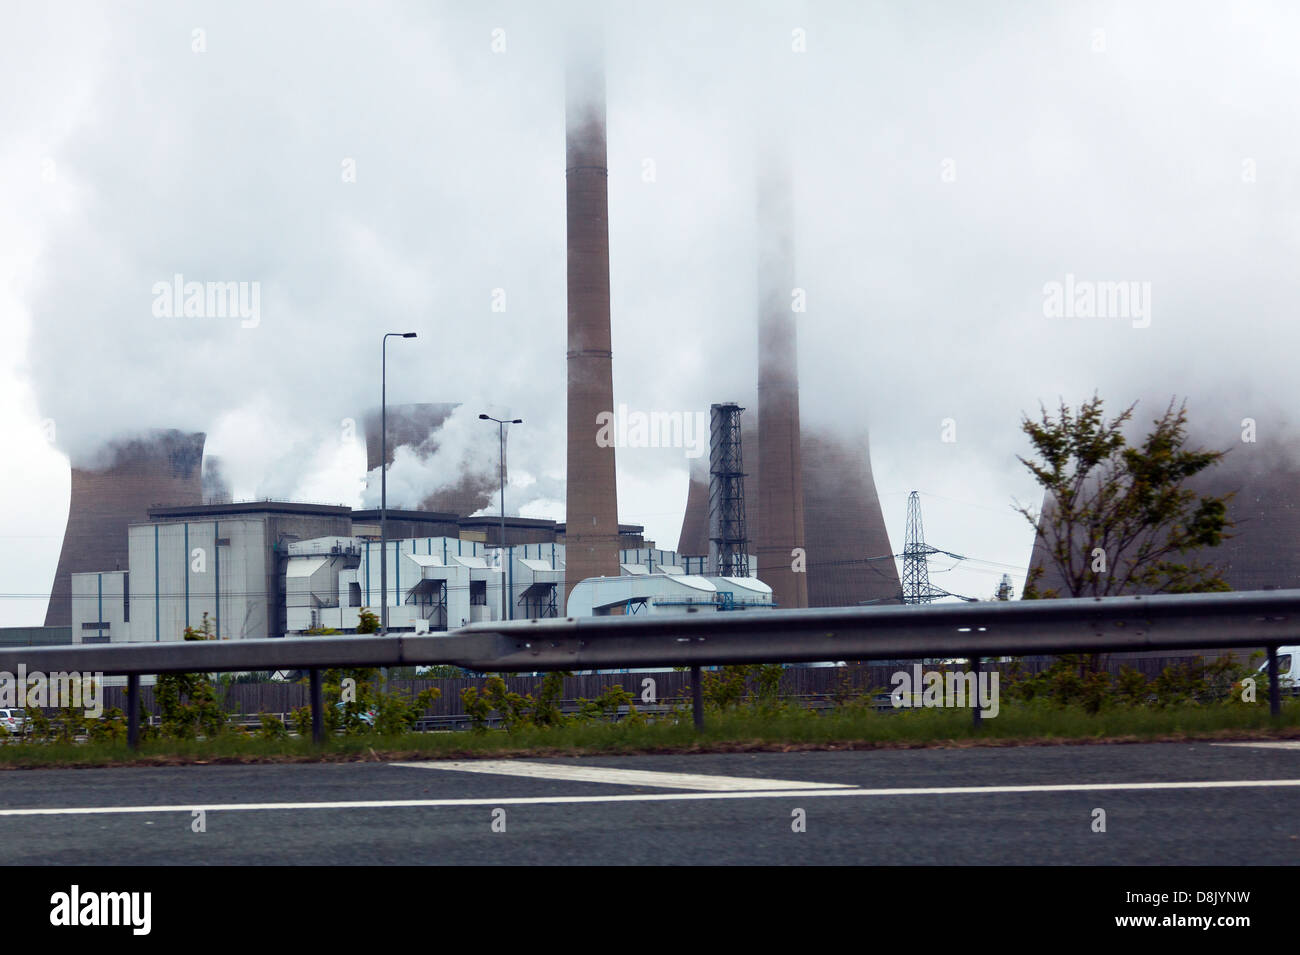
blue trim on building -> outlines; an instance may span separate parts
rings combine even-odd
[[[215,595],[214,603],[215,607],[215,630],[217,638],[220,639],[221,628],[220,621],[220,570],[219,535],[219,522],[214,521],[214,537],[213,556],[215,575],[215,585],[214,589]]]
[[[159,566],[159,524],[154,524],[154,554],[155,576],[155,641],[160,643],[160,596],[159,591],[160,587]]]

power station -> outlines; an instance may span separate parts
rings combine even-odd
[[[391,561],[386,600],[392,629],[445,630],[476,620],[569,613],[689,612],[703,606],[726,609],[852,605],[898,593],[896,571],[867,565],[866,556],[889,551],[865,444],[805,430],[800,422],[796,323],[790,300],[794,284],[794,213],[791,175],[785,157],[767,164],[757,179],[757,404],[742,426],[740,404],[715,405],[707,474],[694,473],[678,551],[657,550],[637,526],[619,524],[614,442],[601,439],[600,420],[614,412],[605,85],[601,43],[573,42],[567,56],[565,86],[567,484],[564,523],[508,517],[490,514],[496,483],[481,475],[453,475],[401,509],[389,508],[387,540],[378,532],[379,512],[290,502],[234,502],[219,460],[203,458],[204,435],[167,430],[111,447],[93,467],[75,466],[69,520],[46,623],[73,627],[73,640],[173,640],[205,616],[220,638],[274,637],[315,628],[354,629],[360,610],[386,603],[375,564]],[[363,415],[368,473],[391,465],[400,453],[425,463],[438,453],[456,402],[389,405],[386,456],[378,408]]]

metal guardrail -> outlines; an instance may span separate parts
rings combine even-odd
[[[320,722],[319,670],[327,668],[451,664],[482,672],[537,671],[939,657],[981,658],[985,656],[1264,646],[1269,653],[1272,706],[1279,707],[1276,648],[1300,637],[1300,590],[1290,590],[904,606],[878,606],[777,611],[703,612],[667,615],[566,618],[474,624],[445,635],[350,636],[0,649],[1,671],[92,672],[128,675],[128,715],[136,729],[140,674],[305,668],[311,672],[314,722]],[[696,677],[696,716],[700,712]]]

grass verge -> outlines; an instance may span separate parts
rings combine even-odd
[[[698,734],[689,722],[630,724],[587,723],[553,727],[526,726],[509,733],[501,731],[336,737],[320,748],[301,738],[265,739],[233,735],[190,741],[150,740],[134,754],[122,743],[10,743],[0,747],[0,768],[95,767],[126,765],[196,765],[226,763],[297,762],[658,753],[672,753],[1075,744],[1202,740],[1300,739],[1300,701],[1288,701],[1278,719],[1271,718],[1265,705],[1232,704],[1110,709],[1094,715],[1078,707],[1004,706],[996,719],[985,719],[980,729],[973,728],[970,710],[930,709],[883,713],[849,705],[821,714],[802,709],[742,710],[709,713],[704,731]]]

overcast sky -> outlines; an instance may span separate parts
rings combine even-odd
[[[755,158],[771,147],[788,152],[794,174],[800,370],[804,423],[870,429],[872,460],[893,549],[900,550],[907,491],[920,489],[929,543],[985,562],[931,567],[935,585],[987,598],[1005,569],[1022,582],[1033,532],[1010,504],[1039,497],[1021,464],[1020,414],[1098,392],[1114,403],[1177,393],[1226,435],[1246,415],[1275,430],[1295,403],[1300,202],[1300,7],[1281,3],[849,3],[622,3],[606,18],[614,397],[634,411],[696,411],[719,399],[755,402]],[[379,401],[379,336],[412,329],[420,338],[389,344],[389,401],[463,401],[441,469],[492,467],[496,436],[476,413],[525,418],[511,434],[508,510],[562,519],[565,356],[563,44],[582,18],[571,5],[534,3],[4,3],[0,53],[9,81],[0,88],[0,447],[0,626],[41,623],[66,517],[70,464],[114,436],[156,426],[205,430],[236,495],[362,504],[365,456],[346,425]],[[685,504],[687,461],[681,450],[619,450],[619,516],[672,548]],[[179,273],[187,280],[259,283],[259,319],[158,317],[153,287]],[[1045,286],[1075,282],[1134,282],[1151,294],[1145,315],[1052,316]],[[411,471],[393,476],[397,495],[428,476]]]

